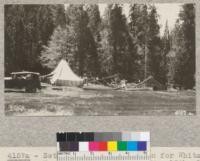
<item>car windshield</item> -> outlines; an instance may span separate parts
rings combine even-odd
[[[28,73],[24,73],[22,74],[12,74],[12,78],[16,79],[17,77],[17,79],[20,78],[18,79],[23,78],[21,79],[30,78],[35,78],[39,77],[35,74]]]

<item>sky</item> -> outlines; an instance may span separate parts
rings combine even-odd
[[[157,12],[159,16],[158,21],[158,22],[160,26],[160,34],[163,35],[165,27],[166,21],[168,21],[169,30],[172,30],[178,17],[178,15],[181,9],[182,4],[180,3],[158,3],[154,4],[157,9]],[[105,9],[107,6],[107,4],[105,3],[98,3],[101,16],[103,16]],[[129,8],[130,4],[125,3],[124,5],[123,3],[123,12],[128,18],[129,12]],[[70,4],[65,4],[65,8],[66,7]]]

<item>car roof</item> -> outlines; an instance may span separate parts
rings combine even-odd
[[[40,73],[35,72],[23,71],[21,72],[12,72],[11,75],[16,74],[33,74],[40,75]]]

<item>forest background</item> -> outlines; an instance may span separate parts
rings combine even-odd
[[[158,16],[156,5],[136,4],[129,5],[128,18],[123,12],[123,5],[117,4],[108,4],[102,17],[100,13],[98,4],[71,4],[67,6],[63,4],[57,5],[5,5],[5,75],[7,76],[12,72],[25,70],[39,72],[42,74],[47,74],[56,67],[58,63],[62,58],[66,59],[75,73],[80,76],[98,77],[101,78],[115,74],[119,75],[121,79],[125,79],[129,82],[140,82],[149,76],[153,76],[157,80],[164,85],[176,85],[185,89],[191,89],[195,87],[195,4],[182,4],[180,12],[173,29],[170,31],[167,20],[165,26],[164,33],[160,34],[160,26],[158,22]]]

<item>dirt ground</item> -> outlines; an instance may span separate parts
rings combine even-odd
[[[43,89],[36,93],[28,93],[12,91],[5,91],[5,114],[9,116],[44,116],[71,115],[83,115],[81,116],[90,115],[160,115],[194,115],[196,110],[195,103],[195,95],[196,95],[194,91],[180,91],[176,92],[158,91],[127,91],[105,90],[85,90],[78,88],[67,88],[63,90]]]

